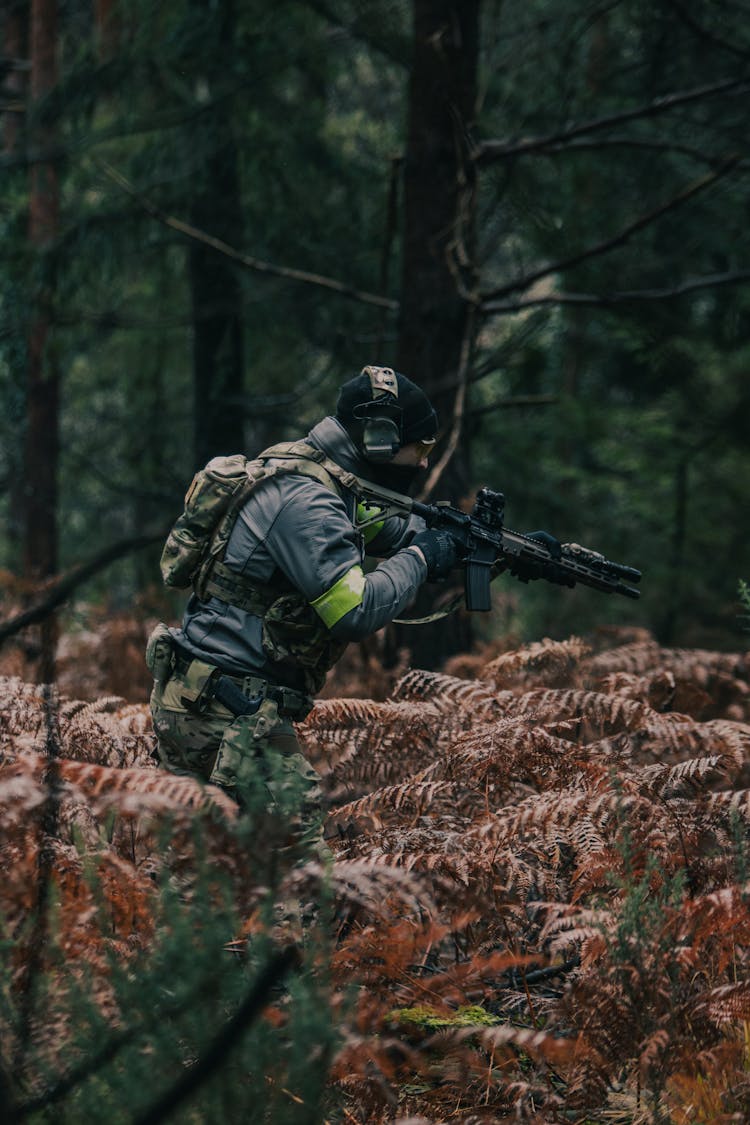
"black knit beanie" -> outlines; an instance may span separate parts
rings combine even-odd
[[[426,395],[416,384],[400,373],[396,373],[398,388],[397,402],[401,412],[401,445],[407,445],[416,441],[433,439],[437,436],[438,422],[437,414]],[[346,382],[342,387],[338,397],[335,416],[353,436],[357,436],[362,423],[355,413],[356,408],[372,400],[372,391],[369,376],[363,373]]]

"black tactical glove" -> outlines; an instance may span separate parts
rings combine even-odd
[[[543,530],[528,532],[524,533],[526,537],[534,540],[546,548],[554,559],[560,559],[562,554],[562,546],[559,540],[549,533]]]
[[[423,554],[428,570],[428,580],[434,580],[446,577],[450,572],[456,563],[457,555],[457,545],[455,540],[448,532],[440,530],[426,530],[417,534],[410,545],[418,547]]]

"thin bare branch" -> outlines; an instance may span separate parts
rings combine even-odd
[[[166,531],[162,531],[131,537],[116,542],[86,562],[80,564],[52,581],[46,588],[46,596],[35,605],[0,623],[0,644],[26,627],[44,620],[58,607],[66,601],[77,588],[118,559],[162,540],[166,536]]]
[[[532,137],[522,140],[490,140],[479,143],[472,156],[481,165],[486,165],[495,161],[543,151],[552,146],[558,146],[581,136],[611,128],[627,122],[653,117],[678,107],[722,95],[738,93],[749,87],[747,79],[727,79],[722,82],[664,96],[636,108],[590,120],[542,137]]]
[[[454,405],[452,426],[448,441],[439,460],[430,472],[420,496],[424,501],[431,495],[455,452],[460,439],[466,410],[466,401],[469,363],[474,339],[475,309],[468,307],[464,336],[462,342],[458,374],[458,383]]]
[[[361,290],[337,280],[295,268],[274,265],[239,251],[222,240],[209,235],[205,232],[166,213],[140,192],[120,173],[105,161],[96,160],[97,164],[108,177],[127,193],[154,219],[190,239],[201,243],[247,268],[262,273],[323,288],[347,298],[392,311],[399,309],[397,301]]]
[[[530,406],[534,407],[551,405],[559,402],[559,394],[530,394],[526,395],[505,396],[494,400],[486,404],[472,408],[469,412],[469,417],[475,417],[485,415],[501,409]]]
[[[666,0],[679,19],[700,40],[703,45],[708,44],[744,60],[750,59],[750,51],[741,48],[725,40],[720,38],[698,23],[682,3],[677,0]]]
[[[619,136],[592,138],[550,145],[545,151],[547,156],[575,154],[592,151],[600,152],[606,149],[638,149],[653,152],[676,154],[699,162],[713,168],[721,164],[723,158],[716,153],[706,152],[694,147],[676,143],[661,138],[631,137],[623,135]]]
[[[750,269],[745,269],[689,279],[672,287],[636,290],[597,294],[560,292],[513,302],[489,302],[483,305],[481,311],[486,315],[493,315],[517,312],[532,308],[562,306],[603,307],[635,302],[672,299],[692,292],[729,285],[738,285],[750,281]]]
[[[524,290],[543,278],[562,272],[610,251],[624,244],[634,235],[645,229],[666,214],[676,209],[710,187],[737,167],[739,156],[732,155],[715,171],[694,181],[668,200],[642,215],[610,238],[582,250],[567,258],[543,267],[484,294],[481,298],[483,311],[487,311],[487,302],[519,290]]]

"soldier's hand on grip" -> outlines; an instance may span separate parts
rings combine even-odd
[[[410,545],[419,549],[423,556],[428,569],[428,580],[434,580],[446,577],[457,563],[457,544],[452,535],[445,531],[439,530],[425,530],[417,534]]]

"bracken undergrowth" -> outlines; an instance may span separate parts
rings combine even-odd
[[[4,959],[0,1096],[18,1119],[46,1120],[45,1091],[56,1090],[56,1108],[86,1104],[73,1079],[93,1050],[69,1026],[75,988],[85,988],[92,1015],[108,1036],[131,1036],[120,1065],[137,1067],[140,1028],[127,1019],[118,972],[136,989],[174,916],[188,920],[184,932],[174,925],[159,973],[198,949],[203,905],[225,904],[222,956],[245,985],[217,992],[210,1045],[181,1025],[173,1082],[200,1082],[206,1056],[214,1060],[204,1083],[240,1090],[255,1066],[257,1121],[435,1122],[741,1122],[750,1119],[750,866],[747,825],[750,808],[750,659],[747,655],[661,648],[648,634],[623,638],[546,640],[506,654],[462,657],[453,674],[406,670],[386,699],[330,698],[320,701],[297,732],[327,791],[333,863],[283,864],[277,825],[245,827],[223,792],[158,770],[147,707],[108,697],[78,703],[10,677],[0,680],[0,839]],[[290,945],[271,905],[294,900],[325,904],[302,953]],[[209,1054],[255,987],[257,1003],[235,1035],[255,1044],[251,1059]],[[213,1120],[211,1110],[183,1090],[184,1120]],[[160,1120],[157,1095],[148,1094],[140,1120]],[[167,1025],[181,999],[159,994]],[[274,979],[274,965],[285,956],[286,987]],[[200,992],[202,977],[182,972]]]

